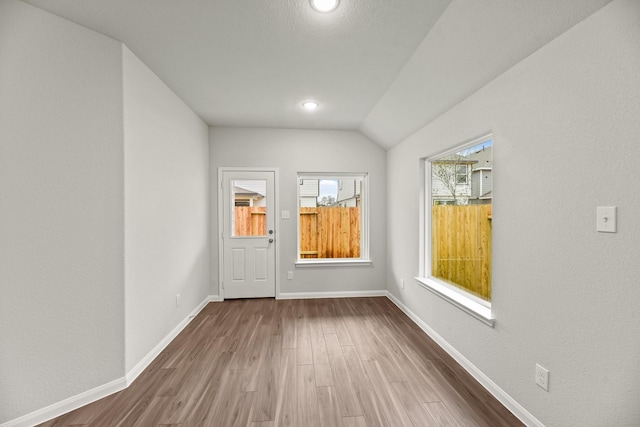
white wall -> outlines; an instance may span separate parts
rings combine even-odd
[[[124,376],[209,296],[208,127],[121,43],[23,3],[11,0],[0,2],[0,356],[0,423],[26,416],[21,424],[39,419],[35,412],[49,406],[69,409],[94,387],[104,391],[124,386]],[[176,295],[181,293],[181,306],[176,308]]]
[[[2,0],[0,7],[0,423],[101,385],[124,375],[124,246],[121,46],[117,42],[18,1]]]
[[[547,426],[637,426],[640,422],[640,370],[638,364],[640,353],[640,296],[638,255],[640,247],[640,201],[636,184],[629,191],[629,183],[640,183],[640,76],[640,3],[633,0],[615,1],[562,35],[388,152],[388,282],[391,292],[514,399]],[[400,278],[408,279],[418,274],[419,161],[490,130],[494,133],[493,305],[498,321],[492,330],[409,280],[403,291],[397,285]],[[618,234],[596,233],[596,206],[618,205]],[[548,393],[533,384],[534,364],[538,362],[550,370],[550,389]]]
[[[386,220],[385,201],[385,151],[358,132],[279,129],[218,128],[214,126],[210,129],[211,179],[211,272],[211,293],[217,296],[219,287],[218,274],[218,238],[217,173],[218,167],[279,167],[280,189],[280,209],[291,211],[291,220],[281,220],[278,213],[279,228],[278,235],[280,250],[280,293],[314,292],[332,292],[378,290],[385,290],[385,224]],[[373,266],[362,267],[318,268],[295,268],[297,237],[296,239],[297,172],[369,172],[370,250]],[[287,280],[286,271],[294,271],[294,280]]]
[[[208,226],[209,216],[208,187],[208,126],[194,113],[146,66],[127,48],[123,47],[125,180],[125,192],[126,372],[130,372],[161,340],[209,295],[209,265]],[[176,307],[176,294],[181,294],[181,307]]]

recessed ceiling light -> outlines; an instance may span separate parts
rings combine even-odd
[[[310,0],[311,5],[313,9],[319,12],[325,13],[330,12],[336,9],[339,3],[339,0]]]
[[[315,101],[304,101],[302,104],[303,108],[306,110],[311,111],[315,110],[319,107],[319,103]]]

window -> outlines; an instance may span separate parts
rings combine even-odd
[[[466,185],[468,182],[468,165],[464,164],[457,166],[456,175],[456,184],[459,185]]]
[[[492,154],[493,143],[491,134],[453,150],[424,160],[425,203],[422,214],[425,231],[423,242],[420,283],[429,289],[489,324],[493,324],[491,313],[492,243],[492,181],[490,177],[493,169]]]
[[[325,264],[330,265],[341,265],[369,263],[367,194],[368,178],[365,173],[355,174],[346,173],[340,174],[320,174],[298,173],[298,259],[296,264],[300,266]]]

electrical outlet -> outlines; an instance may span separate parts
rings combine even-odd
[[[535,377],[535,383],[542,388],[547,391],[549,390],[549,371],[543,367],[538,364],[536,364]]]
[[[181,299],[181,298],[180,294],[177,294],[176,297],[176,307],[180,307]]]

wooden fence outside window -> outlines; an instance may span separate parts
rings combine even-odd
[[[360,258],[360,207],[316,207],[316,208],[300,208],[300,258]],[[266,212],[264,207],[235,207],[234,236],[257,236],[266,235]]]
[[[245,207],[235,206],[234,232],[234,236],[266,236],[266,207]]]
[[[432,206],[432,275],[462,288],[485,300],[491,301],[492,228],[492,205],[476,205],[458,206],[442,205]]]
[[[313,207],[311,208],[300,208],[300,258],[360,258],[360,207]]]

